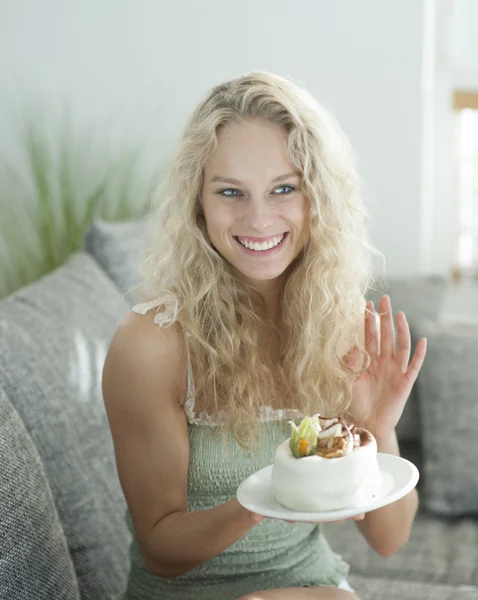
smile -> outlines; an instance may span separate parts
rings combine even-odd
[[[283,244],[288,232],[286,232],[277,236],[270,237],[262,240],[259,238],[250,238],[243,236],[233,236],[236,241],[244,248],[253,253],[264,253],[277,248]]]

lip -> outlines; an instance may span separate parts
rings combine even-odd
[[[244,235],[234,235],[235,238],[239,237],[247,239],[249,241],[261,243],[269,241],[277,237],[279,237],[289,232],[285,232],[283,231],[279,233],[267,236],[259,237]]]
[[[284,237],[282,241],[276,246],[267,250],[257,251],[247,248],[240,243],[237,236],[232,236],[237,245],[247,254],[257,257],[265,257],[280,252],[285,243],[289,236],[289,232],[283,232]],[[283,234],[279,234],[279,236],[270,236],[263,238],[244,236],[240,236],[252,241],[260,243],[270,240],[274,237],[278,237]]]

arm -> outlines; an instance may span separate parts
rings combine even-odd
[[[156,574],[165,577],[175,577],[194,568],[220,553],[243,535],[260,520],[240,506],[236,498],[210,510],[187,513],[187,483],[189,456],[188,426],[183,404],[186,392],[185,377],[187,366],[183,339],[178,327],[159,328],[153,323],[151,315],[143,316],[130,313],[121,324],[113,339],[106,358],[103,374],[103,396],[112,434],[119,477],[131,515],[140,550],[149,569]]]
[[[405,544],[408,540],[419,503],[417,491],[413,489],[408,495],[390,505],[366,514],[365,519],[356,524],[361,533],[378,554],[384,557],[392,555]],[[398,456],[400,455],[398,443],[395,432],[386,439],[377,439],[378,451]]]

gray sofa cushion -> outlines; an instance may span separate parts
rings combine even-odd
[[[370,577],[358,576],[352,574],[349,578],[349,582],[354,588],[359,597],[365,600],[476,600],[478,597],[478,588],[473,586],[457,586],[437,584],[421,583],[415,582],[412,584],[406,578],[396,579],[374,578]]]
[[[137,302],[138,298],[133,288],[140,282],[139,269],[146,233],[146,221],[142,219],[122,222],[112,222],[96,219],[86,234],[84,241],[84,249],[93,256],[122,292],[127,302],[131,306]]]
[[[350,571],[353,575],[393,581],[404,581],[412,588],[417,583],[439,584],[445,586],[470,586],[478,589],[478,521],[468,518],[451,520],[441,519],[420,511],[417,517],[408,543],[391,557],[383,558],[376,554],[367,543],[354,524],[350,521],[340,524],[325,524],[324,531],[332,548],[341,554],[350,564]],[[421,596],[405,595],[404,598],[418,598]],[[367,592],[363,594],[364,598],[373,598]],[[387,598],[392,596],[383,595]]]
[[[428,339],[428,353],[419,379],[421,421],[423,425],[424,503],[429,510],[441,515],[452,516],[472,513],[478,516],[478,475],[477,471],[478,455],[477,433],[478,413],[478,328],[463,329],[442,327],[434,323],[428,323],[424,329]]]
[[[0,386],[4,388],[24,423],[43,461],[77,575],[81,596],[85,600],[105,600],[124,590],[128,571],[128,548],[130,537],[124,518],[125,503],[117,477],[112,442],[101,394],[101,377],[104,360],[111,337],[128,308],[117,289],[90,255],[80,252],[70,258],[65,265],[34,284],[16,293],[0,302]]]
[[[0,600],[80,600],[75,572],[42,462],[20,418],[2,390],[0,388]]]

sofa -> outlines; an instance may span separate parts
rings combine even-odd
[[[0,301],[0,600],[119,600],[127,582],[129,545],[132,533],[125,524],[126,506],[118,480],[111,438],[101,394],[102,367],[113,332],[136,298],[132,286],[138,281],[138,266],[145,233],[142,220],[123,223],[95,222],[86,236],[84,246],[55,271]],[[398,428],[403,454],[417,464],[421,472],[419,487],[421,506],[409,543],[392,557],[380,558],[368,547],[351,522],[323,526],[331,544],[352,565],[349,580],[362,600],[478,600],[478,524],[474,515],[478,510],[477,440],[478,344],[475,337],[441,329],[434,318],[444,283],[439,281],[391,281],[388,289],[396,309],[406,310],[414,339],[426,332],[429,339],[429,354]],[[377,300],[379,291],[369,294]]]

